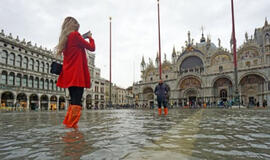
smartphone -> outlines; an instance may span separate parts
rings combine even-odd
[[[91,32],[89,31],[85,33],[81,36],[85,39],[89,38],[88,37],[88,34]]]

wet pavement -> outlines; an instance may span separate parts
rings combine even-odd
[[[168,116],[157,116],[157,110],[111,110],[83,111],[78,130],[71,129],[67,129],[61,124],[65,115],[65,111],[57,112],[35,112],[13,113],[0,113],[0,160],[15,159],[43,160],[48,159],[83,159],[87,160],[96,159],[116,160],[121,159],[152,159],[171,160],[175,159],[188,160],[206,159],[231,160],[235,159],[239,160],[270,159],[270,110],[223,109],[189,110],[191,109],[181,110],[169,110]]]

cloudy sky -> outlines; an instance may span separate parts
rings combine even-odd
[[[96,43],[96,66],[101,69],[101,76],[109,80],[109,16],[112,16],[112,52],[113,56],[112,61],[112,81],[122,87],[128,87],[135,81],[140,81],[140,63],[143,55],[147,63],[149,58],[155,59],[158,49],[157,0],[52,0],[0,0],[0,29],[4,29],[7,34],[12,33],[14,37],[19,35],[20,39],[26,38],[26,40],[51,49],[57,44],[61,24],[66,16],[73,16],[78,20],[81,26],[80,31],[82,33],[91,30]],[[179,51],[187,38],[187,32],[191,31],[191,37],[198,43],[201,36],[201,26],[203,26],[205,35],[210,35],[212,42],[216,43],[220,37],[222,46],[229,49],[229,44],[231,33],[231,19],[230,0],[160,0],[161,24],[161,36],[162,54],[166,53],[168,59],[170,60],[173,46]],[[266,16],[270,20],[269,10],[270,6],[270,0],[235,0],[236,36],[238,46],[244,41],[245,33],[253,34],[255,28],[262,27]],[[164,54],[161,58],[164,59]]]

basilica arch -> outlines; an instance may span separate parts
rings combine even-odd
[[[213,92],[214,98],[216,102],[220,100],[225,101],[232,99],[233,95],[233,89],[232,80],[228,77],[224,77],[225,76],[221,77],[218,77],[218,78],[214,80],[213,87]]]
[[[240,80],[240,93],[241,99],[245,105],[256,105],[257,101],[258,103],[259,101],[261,106],[264,96],[264,90],[265,78],[258,74],[253,73],[243,76]]]
[[[199,57],[194,55],[190,55],[192,56],[189,56],[184,59],[183,60],[180,65],[179,68],[180,73],[185,72],[201,72],[203,71],[203,67],[204,65],[202,59]]]
[[[152,88],[150,87],[145,87],[143,90],[143,95],[144,99],[143,100],[143,104],[150,106],[154,104],[154,92]]]
[[[201,81],[198,77],[194,76],[188,76],[179,81],[179,88],[180,92],[179,99],[180,104],[185,105],[186,105],[187,102],[190,102],[194,104],[197,101],[202,101],[201,99],[200,92],[202,85],[201,86]]]

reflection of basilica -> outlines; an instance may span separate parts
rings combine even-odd
[[[170,104],[181,105],[188,101],[207,102],[211,103],[221,101],[232,100],[234,92],[234,76],[233,53],[220,45],[220,39],[219,42],[219,46],[217,47],[213,44],[209,38],[205,39],[203,33],[199,43],[194,44],[190,37],[190,31],[188,34],[188,40],[182,50],[178,52],[173,47],[172,58],[171,62],[165,59],[162,65],[162,79],[169,85],[170,91]],[[245,42],[239,47],[237,52],[238,66],[238,84],[240,93],[241,101],[244,105],[253,104],[259,101],[261,105],[263,100],[266,99],[269,105],[270,97],[270,41],[270,26],[266,19],[264,26],[255,30],[254,36],[248,37],[247,32]],[[136,96],[135,100],[137,104],[142,105],[144,104],[149,105],[154,102],[155,103],[155,98],[153,91],[159,79],[158,64],[158,55],[156,58],[156,62],[155,66],[150,58],[149,63],[146,64],[143,56],[141,64],[142,78],[139,83],[134,84],[133,91]]]

